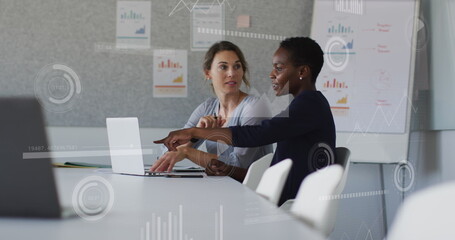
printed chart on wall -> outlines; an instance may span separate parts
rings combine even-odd
[[[330,102],[338,131],[345,132],[380,133],[404,133],[406,129],[408,99],[408,89],[410,85],[410,80],[413,23],[414,19],[414,1],[377,1],[371,0],[339,1],[318,0],[315,4],[315,12],[323,13],[313,19],[312,36],[322,47],[325,57],[325,63],[317,81],[317,89],[323,92]]]
[[[151,14],[151,2],[147,1],[117,1],[117,14],[116,37],[116,48],[122,48],[139,49],[150,48],[150,36]]]
[[[153,58],[154,62],[153,71],[153,97],[187,97],[187,50],[161,50],[154,50]]]
[[[192,12],[191,19],[191,50],[196,51],[200,51],[208,49],[214,43],[223,39],[224,23],[223,7],[221,5],[213,3],[211,4],[199,4],[194,7]]]

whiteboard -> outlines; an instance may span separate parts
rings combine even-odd
[[[392,1],[366,0],[315,0],[311,37],[319,43],[324,51],[325,63],[316,83],[316,87],[327,97],[333,113],[337,131],[337,146],[347,146],[351,151],[351,160],[358,162],[375,162],[386,163],[399,162],[407,159],[409,138],[410,114],[412,107],[412,94],[414,63],[414,32],[418,5],[415,0],[396,0]]]

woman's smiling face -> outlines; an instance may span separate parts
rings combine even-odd
[[[290,93],[293,94],[299,87],[298,81],[299,79],[299,72],[298,70],[291,61],[289,52],[283,48],[278,48],[273,57],[273,69],[271,73],[270,72],[270,77],[272,81],[272,87],[276,94],[276,96],[282,96]]]

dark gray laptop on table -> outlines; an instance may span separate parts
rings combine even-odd
[[[45,130],[41,108],[37,100],[32,98],[0,98],[0,110],[1,114],[0,123],[0,216],[40,217],[49,218],[59,218],[74,215],[70,208],[64,210],[63,212],[60,206],[52,167],[50,158],[32,159],[23,159],[23,153],[40,150],[47,150],[48,145]]]

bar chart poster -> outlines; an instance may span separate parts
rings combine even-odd
[[[187,50],[169,50],[160,49],[154,50],[153,57],[153,96],[158,98],[169,97],[173,97],[178,98],[183,97],[187,97],[187,90],[188,86],[187,81]]]
[[[213,3],[214,4],[197,4],[193,9],[191,17],[191,49],[194,51],[205,51],[212,45],[216,42],[223,39],[224,25],[224,19],[223,8],[221,5]]]
[[[151,1],[117,1],[117,9],[116,42],[116,47],[125,49],[146,49],[150,48],[150,38],[151,16]]]
[[[332,112],[334,116],[339,117],[344,117],[348,115],[351,108],[351,98],[352,94],[350,87],[352,83],[351,78],[346,78],[346,74],[331,74],[323,73],[319,75],[317,82],[318,88],[328,99],[331,105]]]

